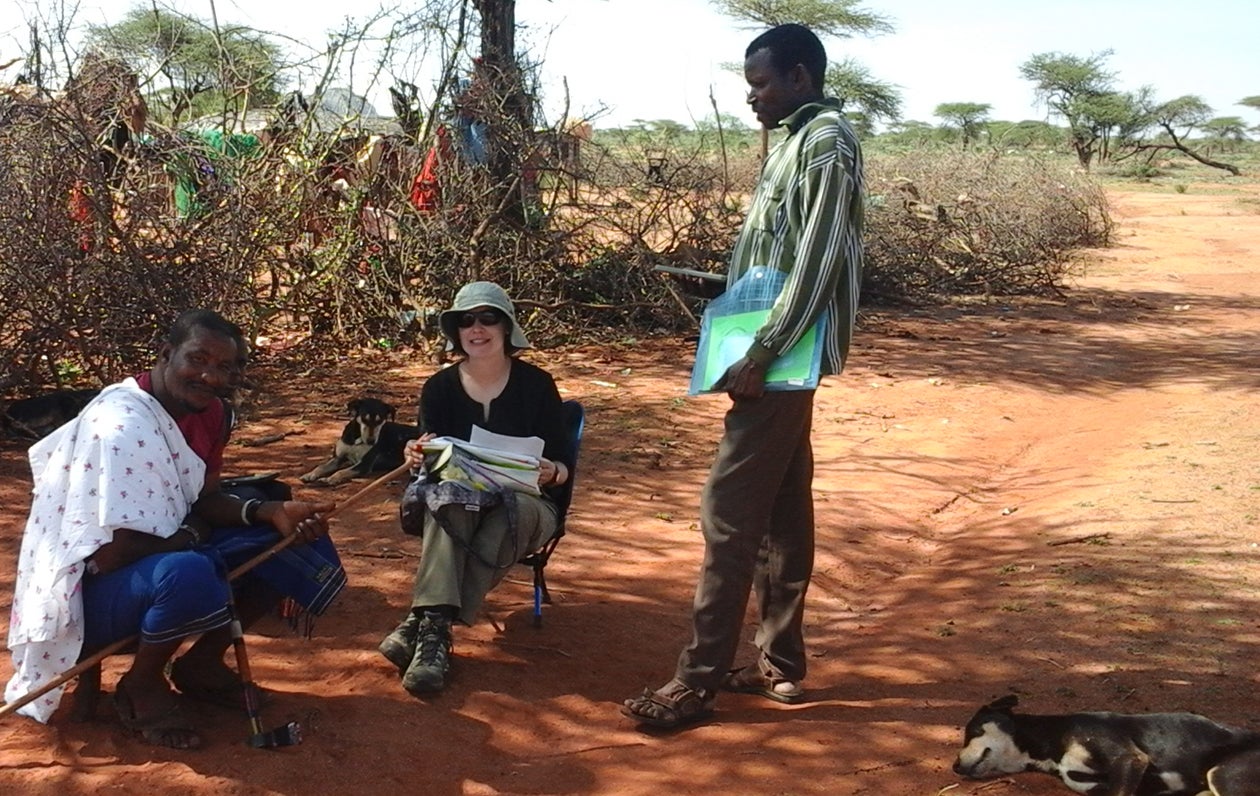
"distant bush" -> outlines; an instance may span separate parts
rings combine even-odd
[[[1060,288],[1075,249],[1108,245],[1113,227],[1103,190],[1087,176],[1056,161],[1026,156],[1004,156],[937,151],[873,157],[867,160],[867,263],[863,296],[883,300],[934,300],[961,295],[1002,295],[1049,292]]]
[[[1111,168],[1113,175],[1126,179],[1130,179],[1145,182],[1161,176],[1161,168],[1151,163],[1136,160],[1132,160]]]

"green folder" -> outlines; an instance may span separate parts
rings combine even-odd
[[[689,394],[715,393],[714,384],[728,368],[746,354],[753,342],[755,333],[767,322],[770,310],[766,309],[704,318]],[[819,381],[822,341],[821,320],[809,329],[796,345],[772,364],[766,375],[766,390],[782,390],[816,389]]]

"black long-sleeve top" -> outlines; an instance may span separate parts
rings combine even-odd
[[[483,405],[470,397],[465,391],[460,380],[457,366],[451,366],[431,376],[421,389],[419,425],[422,432],[468,440],[474,424],[496,433],[521,437],[536,436],[544,440],[544,456],[549,460],[563,462],[571,471],[573,467],[564,429],[560,396],[553,379],[544,369],[512,357],[509,378],[501,394],[490,403],[489,418],[485,416]]]

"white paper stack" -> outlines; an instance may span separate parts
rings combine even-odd
[[[504,488],[536,495],[540,494],[539,477],[540,460],[545,442],[539,437],[522,438],[496,434],[474,425],[471,442],[449,437],[438,437],[423,443],[422,448],[427,457],[426,469],[442,480],[455,480],[465,482],[480,490],[487,491],[497,488]]]

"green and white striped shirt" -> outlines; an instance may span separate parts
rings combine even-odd
[[[753,266],[768,265],[789,275],[765,325],[756,334],[747,356],[766,367],[794,346],[826,310],[831,314],[821,362],[821,374],[840,374],[848,352],[857,311],[863,264],[863,171],[860,147],[855,133],[841,114],[839,101],[828,99],[806,104],[782,121],[790,134],[768,154],[746,218],[734,246],[727,283],[729,287]]]

